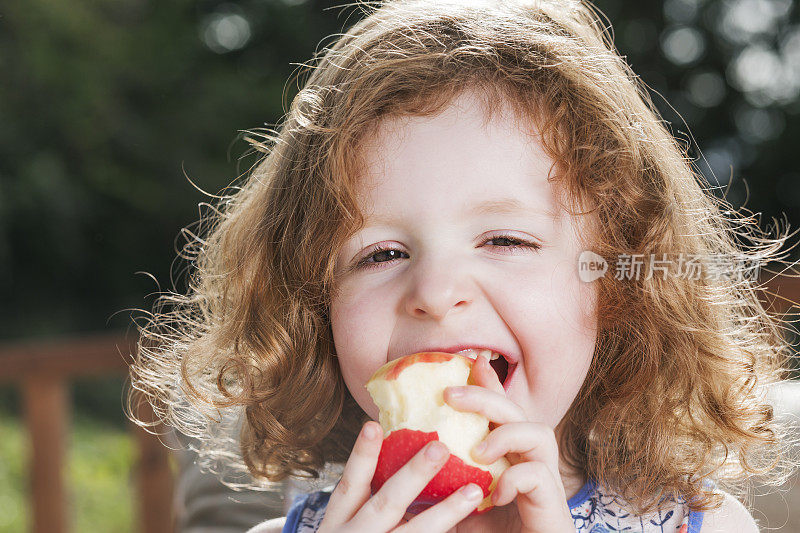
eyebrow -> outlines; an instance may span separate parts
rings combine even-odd
[[[530,212],[531,209],[525,206],[517,200],[511,198],[496,200],[487,200],[470,206],[467,211],[478,215],[493,214],[516,214],[526,212]]]
[[[513,198],[506,198],[495,200],[485,200],[468,206],[462,213],[476,215],[503,214],[512,214],[531,213],[533,208],[524,206],[521,202]],[[381,216],[370,217],[370,222],[375,224],[380,223],[390,223],[394,221],[394,217],[390,215],[386,216]]]

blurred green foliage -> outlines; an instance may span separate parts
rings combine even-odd
[[[25,435],[18,419],[11,417],[6,413],[0,411],[0,431],[4,437],[0,441],[0,533],[8,533],[28,530],[28,518],[26,514],[27,482],[25,471],[27,465],[24,453],[24,441]]]
[[[291,74],[360,16],[360,10],[343,2],[288,0],[169,0],[70,0],[4,0],[0,10],[0,222],[0,339],[71,335],[104,329],[130,327],[130,308],[150,309],[155,291],[174,288],[182,292],[186,263],[174,262],[180,229],[197,221],[199,203],[210,199],[189,183],[212,193],[219,191],[255,162],[239,132],[278,123],[298,88]],[[730,197],[738,206],[748,197],[747,208],[764,214],[765,222],[784,213],[796,227],[800,202],[800,177],[794,154],[800,137],[798,98],[768,99],[770,72],[746,67],[746,53],[761,51],[797,75],[800,31],[797,3],[780,0],[759,0],[756,13],[738,13],[740,1],[676,0],[623,4],[621,0],[598,0],[597,4],[614,25],[616,45],[637,74],[653,89],[652,98],[677,137],[698,157],[698,145],[709,160],[697,162],[712,183],[711,168],[723,184],[731,172]],[[800,82],[786,77],[783,88]]]
[[[203,21],[217,7],[211,3],[180,0],[166,2],[9,0],[0,7],[0,194],[0,301],[0,338],[47,336],[99,329],[128,326],[127,313],[111,318],[117,310],[149,306],[144,296],[158,289],[152,280],[135,272],[153,273],[164,290],[170,286],[169,268],[174,257],[174,241],[180,229],[197,219],[197,203],[208,199],[191,186],[189,179],[208,192],[217,192],[237,176],[237,158],[246,150],[245,142],[235,143],[239,131],[278,121],[282,114],[283,89],[294,67],[289,64],[311,56],[318,38],[334,30],[333,19],[310,5],[292,8],[279,2],[251,2],[249,6],[260,40],[232,55],[220,55],[210,50],[199,37]]]
[[[135,529],[133,506],[133,483],[130,477],[130,468],[134,460],[134,442],[126,432],[84,417],[77,417],[73,424],[67,457],[66,481],[70,506],[70,531],[100,531],[129,532]],[[15,533],[29,530],[30,518],[27,513],[27,478],[25,474],[28,458],[25,432],[18,419],[0,411],[0,433],[3,437],[0,441],[0,533]]]

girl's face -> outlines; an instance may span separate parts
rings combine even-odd
[[[508,109],[486,124],[480,102],[467,91],[437,116],[386,119],[365,146],[366,175],[361,178],[359,203],[367,223],[337,253],[337,269],[344,273],[331,306],[332,333],[343,377],[353,397],[372,419],[378,419],[378,410],[364,386],[373,373],[385,363],[411,353],[460,346],[488,346],[508,355],[518,364],[504,384],[508,397],[524,409],[530,420],[556,427],[573,401],[587,374],[596,341],[595,291],[593,285],[580,282],[577,271],[582,223],[557,204],[556,191],[546,179],[553,163],[532,134],[521,131]],[[376,245],[388,251],[375,253]]]

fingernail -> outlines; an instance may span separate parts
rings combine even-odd
[[[452,387],[448,389],[448,396],[451,398],[459,398],[464,396],[464,391],[462,388],[456,387]]]
[[[487,448],[487,443],[488,442],[484,441],[475,446],[473,453],[474,455],[479,456],[483,454],[483,452],[485,452]]]
[[[377,429],[374,424],[366,424],[363,429],[363,433],[364,437],[368,440],[374,440],[378,436]]]
[[[478,486],[473,483],[471,483],[459,489],[461,493],[467,500],[477,500],[483,496],[483,491]]]
[[[437,462],[444,458],[446,451],[444,447],[441,443],[437,441],[432,441],[427,447],[425,451],[425,455],[428,459],[432,461]]]

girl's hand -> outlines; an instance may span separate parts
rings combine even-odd
[[[496,425],[486,438],[473,449],[473,459],[481,463],[489,464],[506,455],[512,466],[502,473],[491,500],[497,506],[485,514],[471,517],[458,525],[458,532],[486,528],[489,520],[506,525],[504,531],[527,533],[574,533],[575,529],[558,467],[559,457],[557,442],[553,430],[546,425],[529,421],[520,407],[508,398],[495,372],[483,357],[478,357],[472,367],[471,377],[478,385],[445,388],[445,401],[457,410],[481,413]],[[516,512],[510,515],[500,507],[515,502]]]
[[[371,497],[370,485],[376,466],[382,442],[382,429],[378,423],[369,420],[363,427],[343,471],[342,477],[330,497],[323,520],[318,531],[322,533],[341,532],[409,532],[444,533],[471,513],[484,497],[481,489],[474,484],[470,484],[455,492],[446,499],[418,514],[406,523],[400,524],[408,507],[446,462],[449,456],[446,445],[438,441],[430,442],[384,483],[377,493]],[[472,487],[476,490],[470,497],[466,487]]]

